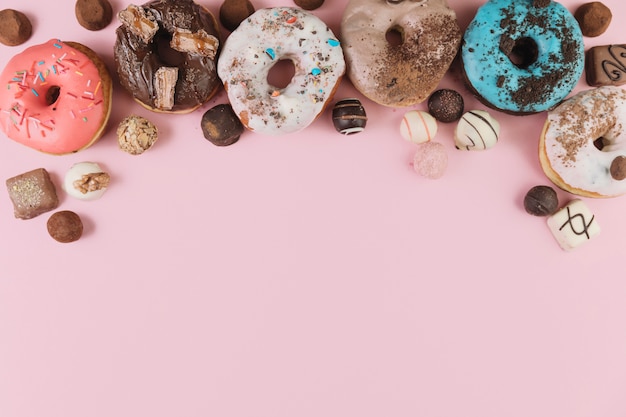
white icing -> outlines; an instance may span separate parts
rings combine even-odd
[[[303,129],[313,122],[326,106],[346,69],[341,46],[332,31],[317,16],[297,8],[277,7],[259,10],[242,22],[236,30],[227,38],[218,61],[218,74],[226,89],[233,109],[247,127],[256,132],[272,135],[292,133]],[[289,85],[284,88],[276,88],[266,81],[270,70],[279,60],[290,59],[296,70]]]
[[[584,91],[572,97],[547,114],[547,128],[544,134],[545,153],[551,167],[567,185],[608,197],[626,193],[626,180],[614,180],[610,174],[610,165],[617,156],[626,156],[626,133],[623,128],[626,117],[626,92],[618,87],[609,86]],[[594,140],[603,137],[606,146],[601,150],[594,145]]]

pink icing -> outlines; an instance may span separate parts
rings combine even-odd
[[[10,60],[0,76],[0,127],[9,138],[30,147],[46,153],[61,154],[78,151],[88,145],[100,131],[108,116],[108,110],[105,106],[104,94],[98,68],[85,54],[57,40],[51,40],[46,43],[28,48]],[[58,98],[50,105],[46,96],[51,96],[54,91],[58,91]]]

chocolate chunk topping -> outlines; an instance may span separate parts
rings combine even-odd
[[[626,156],[617,156],[612,162],[610,168],[610,173],[613,179],[620,181],[626,179]]]

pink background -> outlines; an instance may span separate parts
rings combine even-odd
[[[521,200],[531,186],[549,183],[538,164],[537,145],[545,114],[517,118],[494,112],[502,127],[501,141],[490,151],[470,153],[454,149],[451,125],[441,124],[436,140],[446,145],[450,164],[444,178],[434,181],[419,177],[409,165],[416,147],[399,137],[399,122],[405,110],[383,108],[361,97],[345,79],[335,98],[360,97],[370,118],[365,132],[345,138],[334,131],[328,110],[306,131],[284,137],[264,137],[247,131],[236,145],[218,149],[203,138],[199,125],[202,112],[227,99],[223,92],[191,115],[156,115],[140,108],[118,85],[115,89],[115,104],[107,134],[94,147],[75,155],[57,157],[41,154],[1,137],[1,180],[38,167],[49,169],[58,187],[62,209],[77,211],[86,223],[82,240],[65,246],[50,239],[45,228],[49,213],[28,221],[15,220],[8,195],[0,191],[0,417],[197,417],[437,416],[442,417],[624,417],[626,413],[626,282],[623,265],[626,254],[625,199],[585,200],[603,229],[597,238],[572,253],[561,251],[543,220],[526,214]],[[0,48],[0,65],[25,47],[54,37],[81,42],[100,53],[112,69],[115,21],[99,33],[85,30],[75,21],[73,0],[53,2],[2,0],[2,6],[22,10],[33,20],[34,34],[24,46]],[[102,199],[90,203],[73,199],[60,190],[61,177],[74,162],[97,161],[112,175],[112,184]],[[160,140],[144,155],[132,156],[117,150],[115,127],[130,112],[146,116],[160,128]],[[586,46],[623,42],[623,1],[603,0],[614,12],[613,24],[601,38],[585,38]],[[346,0],[329,0],[315,12],[337,33]],[[482,0],[450,0],[464,31]],[[469,95],[453,70],[440,84],[463,92],[468,110],[485,108]],[[294,4],[286,0],[255,0],[256,7]],[[562,1],[573,12],[583,1]],[[575,197],[559,190],[561,205]],[[204,2],[216,15],[221,2]],[[113,0],[115,13],[128,4]]]

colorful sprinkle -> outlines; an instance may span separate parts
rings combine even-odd
[[[340,42],[338,40],[331,38],[326,42],[332,47],[336,47],[340,45]]]
[[[322,73],[321,69],[320,69],[316,67],[312,69],[311,72],[312,75],[317,76],[321,74]]]
[[[266,54],[273,60],[275,59],[276,55],[276,54],[273,48],[267,48],[265,51]]]
[[[291,17],[285,21],[287,22],[285,23],[291,24],[295,23],[297,21],[297,17],[293,16]]]
[[[59,49],[63,48],[62,47],[59,43],[54,43],[53,46]]]
[[[31,88],[31,92],[37,97],[39,97],[39,93],[33,88]]]

